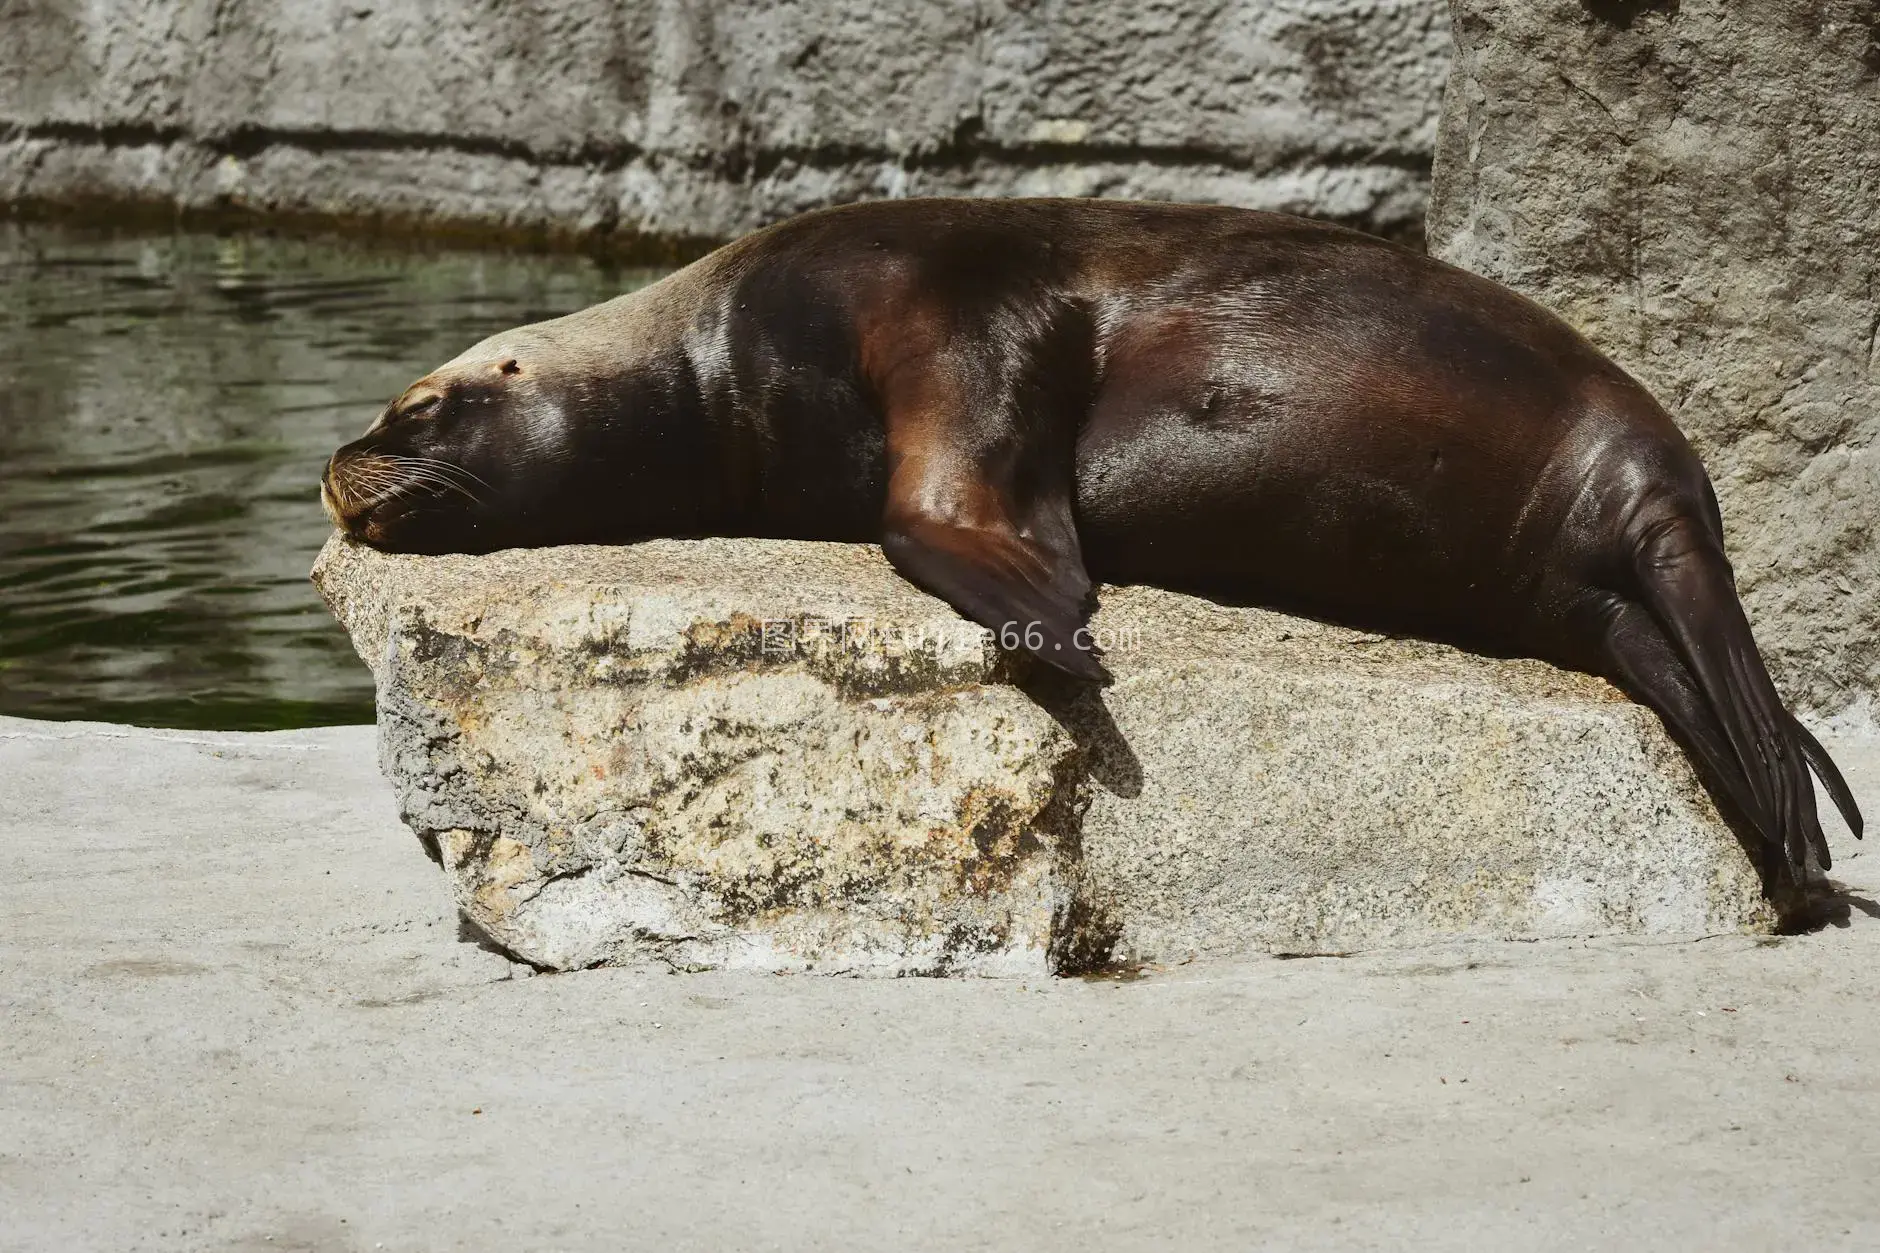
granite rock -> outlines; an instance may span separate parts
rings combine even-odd
[[[1067,972],[1263,951],[1325,952],[1454,936],[1691,935],[1771,926],[1754,870],[1654,716],[1598,681],[1527,660],[1495,660],[1141,587],[1106,588],[1094,627],[1116,681],[1103,690],[1079,685],[1002,651],[981,631],[899,578],[872,547],[783,541],[669,541],[436,558],[386,555],[334,538],[314,577],[377,677],[382,761],[408,823],[438,859],[468,920],[505,950],[545,968],[627,964],[898,974]]]
[[[1561,314],[1654,391],[1695,443],[1714,477],[1743,599],[1780,688],[1806,711],[1869,722],[1880,675],[1880,545],[1874,528],[1880,513],[1880,142],[1880,8],[1868,0],[1451,0],[1458,57],[1445,99],[1428,232],[1433,254],[1526,292]]]

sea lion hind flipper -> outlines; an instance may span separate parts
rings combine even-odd
[[[1085,627],[1091,584],[1077,556],[1053,553],[1009,530],[958,527],[932,520],[903,518],[888,523],[881,545],[892,564],[910,581],[940,597],[974,621],[991,630],[1004,647],[1029,650],[1045,662],[1078,677],[1098,681],[1107,677]]]
[[[1805,882],[1810,851],[1822,871],[1831,867],[1829,849],[1817,815],[1805,747],[1794,719],[1783,704],[1762,661],[1720,547],[1705,529],[1690,520],[1675,519],[1647,530],[1634,554],[1640,598],[1666,637],[1703,700],[1710,725],[1728,746],[1734,770],[1756,802],[1745,813],[1798,884]]]
[[[1602,639],[1606,676],[1636,701],[1656,711],[1675,740],[1685,749],[1703,782],[1726,810],[1752,826],[1757,842],[1772,847],[1760,817],[1761,805],[1734,756],[1701,691],[1655,619],[1642,605],[1624,602],[1613,611]]]
[[[1855,838],[1864,838],[1864,821],[1852,792],[1835,763],[1816,737],[1798,720],[1793,720],[1793,728],[1805,758],[1816,776],[1821,782]]]

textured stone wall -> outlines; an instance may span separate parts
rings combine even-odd
[[[1741,591],[1780,685],[1809,709],[1869,722],[1880,681],[1880,454],[1880,3],[1858,0],[1452,0],[1458,60],[1446,97],[1428,234],[1434,254],[1525,291],[1562,314],[1653,389],[1703,454],[1717,485]]]
[[[864,197],[923,194],[1091,194],[1214,201],[1311,213],[1403,235],[1419,232],[1449,39],[1442,0],[1155,0],[1124,4],[1028,0],[244,0],[0,0],[0,201],[136,200],[190,208],[449,221],[515,230],[719,239],[816,205]]]

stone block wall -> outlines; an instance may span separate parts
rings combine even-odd
[[[1308,213],[1407,237],[1419,235],[1449,41],[1443,0],[1156,0],[1125,4],[1032,0],[247,0],[0,0],[0,201],[59,205],[87,201],[461,225],[500,231],[700,242],[727,238],[809,207],[867,197],[927,194],[1089,194],[1213,201]]]

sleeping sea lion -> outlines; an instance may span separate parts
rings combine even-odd
[[[1103,671],[1084,629],[1095,580],[1147,583],[1550,662],[1604,676],[1660,714],[1729,818],[1757,851],[1771,891],[1830,864],[1808,771],[1811,766],[1857,835],[1862,821],[1839,770],[1774,690],[1736,594],[1715,495],[1695,452],[1652,395],[1554,315],[1499,285],[1374,237],[1293,217],[1227,208],[1085,200],[902,200],[817,211],[748,236],[646,288],[576,314],[496,334],[414,383],[329,462],[321,491],[338,525],[382,549],[430,553],[714,534],[877,542],[904,576],[1058,668],[1091,679]]]

